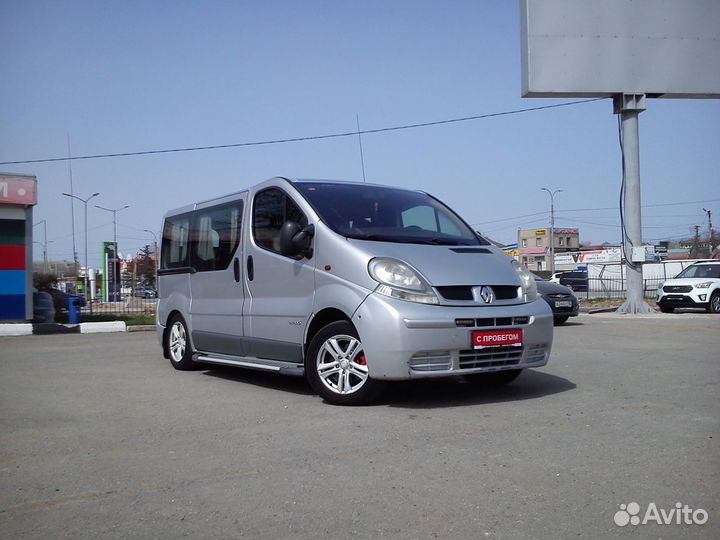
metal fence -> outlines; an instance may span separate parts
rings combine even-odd
[[[103,315],[107,314],[120,315],[145,315],[154,316],[156,312],[157,300],[153,298],[141,298],[130,296],[125,297],[123,294],[120,301],[110,302],[95,301],[87,304],[79,310],[82,315]]]
[[[586,290],[575,290],[574,293],[576,297],[584,299],[607,298],[623,298],[626,296],[627,282],[623,277],[611,276],[588,277]],[[648,278],[643,280],[644,296],[647,298],[655,298],[657,289],[665,280],[662,278]]]
[[[593,263],[587,265],[587,285],[583,287],[576,287],[575,295],[579,298],[591,299],[598,298],[622,298],[626,297],[627,283],[626,271],[623,264],[617,263]],[[672,278],[685,268],[698,260],[682,260],[680,261],[667,261],[643,264],[642,269],[644,289],[644,297],[649,298],[655,298],[658,287],[668,279]]]
[[[130,316],[154,316],[156,313],[157,302],[155,289],[137,282],[129,286],[125,286],[114,295],[116,299],[110,298],[110,301],[104,301],[100,298],[89,301],[80,310],[81,317],[84,315],[107,315]]]

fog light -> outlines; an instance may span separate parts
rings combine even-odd
[[[699,300],[703,302],[706,300],[707,295],[706,294],[702,294],[700,295],[699,296]]]

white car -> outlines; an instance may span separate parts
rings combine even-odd
[[[686,268],[674,278],[664,282],[657,290],[657,303],[663,313],[671,313],[677,308],[703,308],[712,313],[720,313],[720,260],[715,261],[705,261],[694,263]]]

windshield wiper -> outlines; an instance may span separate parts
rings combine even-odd
[[[422,244],[439,245],[446,245],[451,246],[464,245],[457,241],[441,238],[408,238],[404,240],[410,243]]]

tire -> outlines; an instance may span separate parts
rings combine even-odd
[[[569,318],[569,316],[562,316],[560,317],[555,317],[554,320],[554,325],[561,325],[565,323],[566,323]]]
[[[523,369],[514,369],[495,372],[473,374],[464,376],[466,380],[474,384],[491,387],[503,386],[512,382],[522,373]]]
[[[709,303],[706,309],[708,313],[720,313],[720,291],[715,291],[711,296]]]
[[[662,313],[673,313],[675,309],[674,307],[666,306],[659,306]]]
[[[179,315],[175,315],[170,320],[167,331],[165,332],[164,345],[172,365],[176,370],[187,371],[197,369],[198,365],[192,359],[192,353],[186,325],[183,318]]]
[[[305,374],[312,388],[327,402],[336,405],[360,405],[368,403],[378,396],[385,383],[369,378],[367,362],[356,328],[348,321],[337,321],[324,326],[311,340],[305,359]]]

